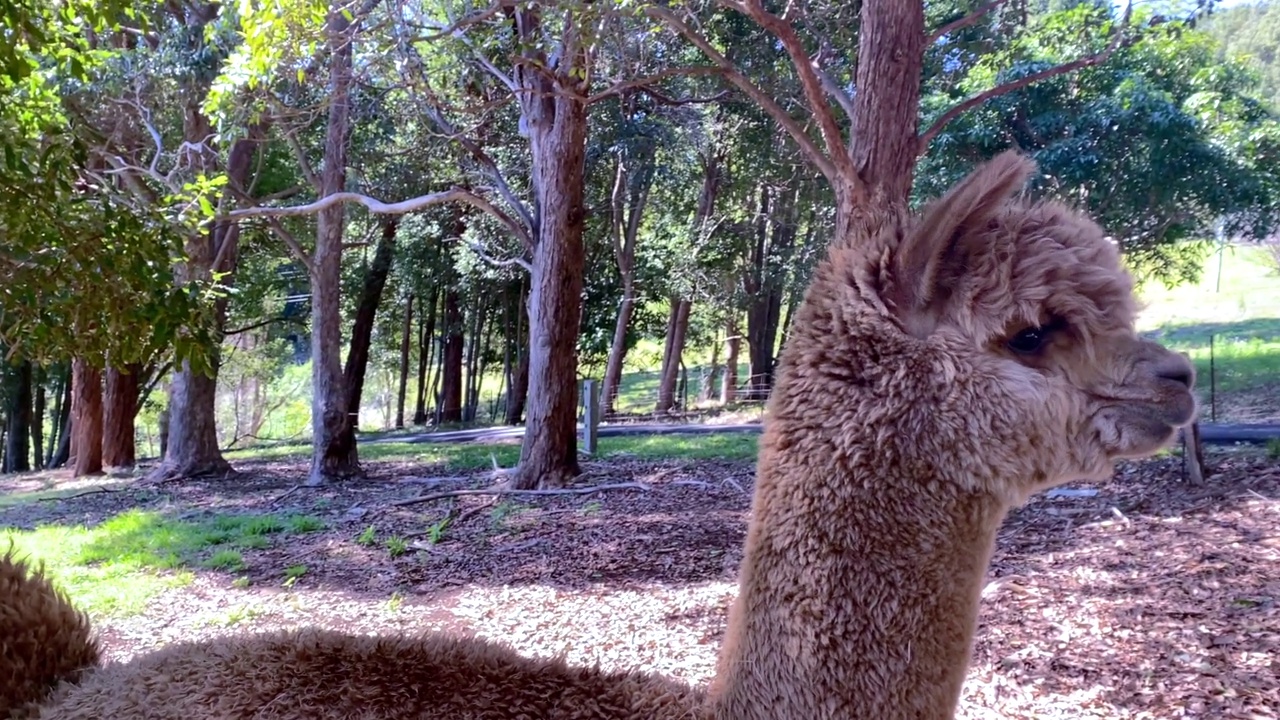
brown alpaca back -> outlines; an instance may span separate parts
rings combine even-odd
[[[606,673],[594,668],[573,667],[561,661],[524,658],[502,646],[440,635],[369,637],[318,629],[306,629],[239,636],[205,642],[176,644],[121,665],[111,665],[90,675],[78,685],[64,688],[38,717],[62,720],[142,719],[153,720],[247,719],[302,720],[445,718],[452,720],[601,720],[608,719],[669,720],[696,718],[702,695],[679,683],[641,673]]]
[[[84,670],[100,663],[100,649],[85,615],[74,608],[63,593],[46,578],[42,569],[15,558],[12,546],[0,559],[0,719],[19,715],[31,704],[43,700],[60,682],[76,680]]]

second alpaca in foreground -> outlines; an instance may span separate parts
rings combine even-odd
[[[817,270],[790,332],[767,413],[740,586],[715,681],[708,694],[643,674],[609,674],[525,658],[482,642],[421,638],[358,638],[327,631],[259,635],[179,645],[62,684],[34,714],[47,719],[419,718],[488,719],[943,720],[952,717],[971,652],[980,589],[998,528],[1008,510],[1039,490],[1076,479],[1106,477],[1117,458],[1145,456],[1165,446],[1196,411],[1188,360],[1135,335],[1133,287],[1114,246],[1094,223],[1060,205],[1012,199],[1034,168],[1030,161],[1008,152],[979,169],[917,217],[872,217],[833,246]],[[1,657],[0,675],[21,676],[39,658]],[[17,629],[45,621],[32,616]]]

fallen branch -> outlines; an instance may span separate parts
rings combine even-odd
[[[567,495],[582,495],[613,490],[629,490],[650,491],[651,487],[639,482],[629,482],[585,487],[569,488],[524,490],[506,488],[464,489],[434,493],[392,502],[393,506],[400,507],[453,497],[475,495],[491,495],[495,496],[512,495],[544,496]]]
[[[296,484],[269,502],[267,506],[273,506],[282,501],[303,487],[301,484]]]
[[[104,487],[96,487],[68,495],[59,495],[35,498],[36,502],[68,500],[90,495],[105,493],[114,493],[121,492],[121,489],[116,489]]]

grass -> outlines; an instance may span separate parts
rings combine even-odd
[[[159,513],[134,509],[120,513],[97,525],[44,525],[28,531],[0,527],[0,547],[13,543],[18,555],[45,563],[52,577],[88,612],[101,616],[126,616],[142,611],[149,599],[166,589],[190,583],[193,566],[236,573],[245,566],[242,550],[270,544],[266,536],[311,531],[324,526],[317,519],[300,516],[268,516],[222,515],[199,521],[178,520]]]
[[[750,460],[756,456],[756,435],[726,432],[694,435],[659,435],[628,437],[604,437],[599,439],[599,456],[605,458],[622,458],[631,457],[645,459],[678,458],[697,460],[719,459]],[[491,468],[495,460],[500,467],[513,467],[519,459],[520,446],[516,443],[461,443],[455,444],[381,442],[361,444],[360,459],[405,462],[434,467],[441,470],[468,471]],[[276,459],[304,459],[311,453],[310,445],[290,445],[261,448],[249,448],[225,454],[232,461]]]
[[[1140,289],[1147,306],[1140,317],[1139,328],[1173,348],[1188,353],[1195,363],[1201,384],[1208,388],[1211,366],[1218,392],[1244,391],[1264,385],[1280,382],[1280,275],[1264,247],[1237,246],[1227,248],[1209,259],[1199,282],[1169,289],[1157,284],[1149,284]]]

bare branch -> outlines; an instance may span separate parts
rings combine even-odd
[[[795,119],[790,115],[772,98],[753,83],[707,40],[667,8],[654,5],[645,7],[646,14],[662,21],[701,50],[720,70],[724,78],[747,95],[773,117],[788,133],[818,170],[835,186],[839,182],[836,167]]]
[[[522,268],[526,271],[532,273],[532,267],[530,263],[524,259],[519,257],[514,257],[503,260],[495,258],[487,254],[482,246],[478,243],[468,242],[467,247],[473,251],[481,260],[494,267],[509,267],[514,265]]]
[[[990,12],[1009,1],[1007,0],[994,0],[976,9],[971,13],[956,20],[945,24],[927,36],[925,43],[926,48],[934,43],[939,39],[949,34],[974,24]]]
[[[223,335],[230,336],[247,332],[276,323],[295,324],[303,324],[299,319],[281,316],[259,321],[239,328],[224,330]]]
[[[466,16],[443,28],[434,28],[438,32],[416,38],[417,40],[430,42],[454,35],[472,26],[486,21],[509,7],[513,7],[515,3],[499,1],[480,11]],[[423,27],[433,27],[428,25]]]
[[[392,502],[391,505],[399,507],[453,497],[472,495],[518,495],[537,496],[560,495],[578,495],[615,490],[627,490],[650,491],[652,487],[638,482],[619,483],[578,487],[537,490],[523,490],[500,487],[485,489],[462,489],[429,494]]]
[[[1126,7],[1121,27],[1113,31],[1113,36],[1105,49],[1098,53],[1034,73],[1004,84],[994,87],[956,105],[944,113],[919,137],[918,151],[921,155],[926,151],[932,139],[951,121],[963,113],[980,105],[991,99],[1001,96],[1043,80],[1102,63],[1109,59],[1120,44],[1125,34],[1123,29],[1128,26],[1132,5],[1132,0]]]
[[[803,92],[810,111],[816,120],[825,143],[828,156],[842,174],[848,176],[854,172],[840,129],[825,98],[828,91],[843,94],[838,88],[824,88],[816,71],[815,64],[806,51],[792,23],[765,10],[760,0],[719,0],[721,4],[741,13],[778,38],[790,57],[800,79]]]
[[[314,275],[315,268],[311,258],[298,241],[275,217],[267,217],[266,221],[271,229],[285,244],[299,262],[301,262],[307,270],[309,275]]]
[[[820,67],[816,60],[813,64],[813,69],[821,81],[823,89],[839,104],[851,122],[855,114],[853,101],[848,94],[844,91],[830,74]]]
[[[588,97],[585,103],[589,105],[616,95],[620,95],[631,90],[651,92],[651,86],[670,77],[712,75],[720,75],[721,71],[717,68],[707,67],[689,67],[685,68],[671,68],[652,75],[627,81],[618,82],[601,92]],[[660,98],[665,96],[655,96]]]
[[[645,93],[662,105],[675,106],[716,103],[727,99],[730,95],[730,91],[725,90],[709,97],[687,97],[677,98],[669,96],[653,87],[644,87],[637,90]]]
[[[458,143],[484,168],[485,173],[496,186],[499,193],[506,202],[517,214],[527,230],[524,237],[528,237],[527,233],[532,231],[534,227],[533,215],[526,205],[518,198],[510,187],[497,163],[473,140],[455,129],[438,109],[428,104],[425,109],[430,119],[451,139]],[[532,250],[532,240],[530,237],[526,244]]]
[[[424,195],[395,203],[387,203],[359,193],[349,192],[334,193],[306,205],[283,207],[249,207],[232,211],[217,219],[233,219],[249,217],[264,217],[273,218],[308,215],[316,213],[339,203],[357,203],[373,214],[403,214],[420,210],[430,206],[453,201],[464,202],[488,213],[503,223],[528,249],[533,246],[528,230],[508,215],[497,208],[484,198],[468,190],[456,187],[448,190]]]
[[[314,189],[319,190],[320,186],[320,181],[307,158],[304,150],[293,133],[286,129],[282,133],[287,143],[293,151],[302,173],[308,182]]]

